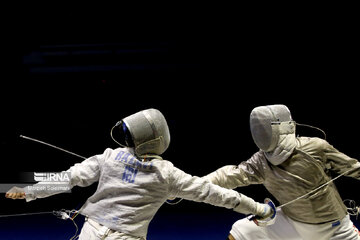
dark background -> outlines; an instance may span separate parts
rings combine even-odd
[[[359,158],[358,145],[358,65],[359,51],[353,16],[349,9],[323,8],[266,12],[266,9],[242,8],[239,12],[232,6],[181,9],[170,7],[171,11],[127,11],[125,7],[117,9],[118,13],[79,9],[75,10],[70,7],[62,10],[50,8],[44,10],[24,8],[4,21],[1,42],[1,124],[2,182],[9,182],[22,172],[60,171],[66,169],[82,159],[43,145],[22,139],[19,135],[29,136],[86,156],[102,153],[106,147],[116,148],[110,137],[110,129],[119,119],[146,108],[156,108],[163,112],[168,122],[171,134],[171,145],[163,157],[173,162],[175,166],[193,175],[202,176],[228,164],[237,164],[249,158],[257,149],[251,138],[248,121],[251,110],[256,106],[279,103],[286,104],[297,122],[318,126],[327,133],[327,140],[341,151],[354,158]],[[175,239],[174,234],[181,239],[190,239],[189,235],[210,234],[206,239],[221,239],[226,236],[232,224],[239,216],[228,210],[186,200],[175,206],[164,205],[150,226],[149,239]],[[50,233],[41,231],[45,225],[61,238],[71,238],[74,228],[51,216],[1,218],[0,233],[7,239],[28,239],[32,236],[47,239]],[[71,194],[63,194],[27,203],[1,198],[0,214],[9,214],[79,208],[96,189],[96,185],[86,188],[74,188]],[[336,181],[341,196],[359,201],[358,181],[344,177]],[[262,186],[250,186],[237,190],[259,201],[270,196]],[[298,126],[298,134],[322,137],[321,132]]]

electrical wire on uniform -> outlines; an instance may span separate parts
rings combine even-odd
[[[355,216],[355,217],[357,221],[360,213],[360,206],[357,206],[355,201],[354,200],[346,199],[343,201],[347,209],[348,214],[351,216]]]
[[[58,211],[53,211],[53,214],[57,217],[64,220],[70,219],[73,223],[76,229],[76,231],[74,235],[70,239],[70,240],[74,240],[78,239],[79,236],[78,231],[79,230],[77,225],[75,221],[74,222],[75,217],[79,214],[79,211],[72,209],[74,210],[67,210],[63,209]]]

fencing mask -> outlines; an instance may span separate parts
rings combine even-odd
[[[253,139],[255,143],[260,149],[264,151],[267,158],[272,164],[277,165],[282,163],[289,157],[296,145],[295,128],[295,122],[292,120],[290,110],[284,105],[275,105],[261,106],[253,109],[250,115],[250,128]]]
[[[134,147],[136,156],[141,156],[147,154],[151,154],[160,155],[165,152],[169,145],[170,141],[170,135],[168,126],[165,118],[159,110],[155,109],[148,109],[136,113],[129,116],[123,119],[117,124],[119,127],[126,144],[129,147]]]

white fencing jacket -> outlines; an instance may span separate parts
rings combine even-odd
[[[87,159],[80,163],[76,164],[69,169],[71,177],[68,183],[70,189],[74,186],[78,186],[85,187],[97,181],[99,182],[96,192],[89,198],[81,209],[82,214],[103,225],[111,229],[134,236],[146,238],[149,223],[159,208],[167,199],[178,197],[199,202],[203,202],[218,206],[229,208],[233,208],[239,205],[241,196],[238,192],[220,187],[198,177],[192,176],[173,166],[171,162],[165,160],[155,159],[147,162],[139,161],[134,155],[132,148],[120,148],[114,149],[107,148],[103,154],[94,156]],[[38,191],[33,188],[25,189],[27,201],[50,196],[64,191],[50,191],[45,188],[38,188]],[[47,184],[47,182],[39,182],[36,186]]]

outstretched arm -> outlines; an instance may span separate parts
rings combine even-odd
[[[266,160],[262,154],[259,152],[253,155],[250,159],[242,163],[237,166],[233,165],[229,165],[222,167],[215,171],[203,177],[204,179],[209,181],[224,188],[233,189],[238,187],[245,186],[252,184],[259,184],[263,183],[264,179],[263,166]]]
[[[203,202],[217,206],[232,209],[237,212],[245,214],[254,214],[260,216],[264,216],[271,215],[272,212],[268,205],[255,202],[253,199],[248,197],[233,190],[226,189],[211,183],[205,179],[190,175],[174,167],[175,168],[171,171],[170,180],[171,191],[170,197],[178,197],[190,200],[199,202]]]
[[[26,199],[26,201],[30,201],[34,200],[38,198],[43,198],[57,194],[69,191],[72,187],[77,186],[85,187],[90,185],[95,182],[99,180],[100,172],[101,162],[104,161],[107,155],[110,154],[111,149],[107,149],[104,153],[100,155],[96,155],[87,159],[80,163],[78,163],[73,166],[68,170],[61,173],[62,175],[67,173],[69,177],[68,181],[55,182],[47,181],[47,179],[34,185],[23,188],[12,188],[6,193],[5,197],[13,199]]]

